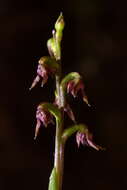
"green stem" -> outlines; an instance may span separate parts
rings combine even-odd
[[[58,190],[61,190],[59,189],[60,183],[60,135],[61,137],[60,133],[60,129],[59,131],[60,125],[59,121],[58,123],[57,121],[56,129],[55,144],[55,149],[54,164],[54,168],[56,168],[56,171],[58,179],[57,178],[58,182]]]
[[[58,96],[58,106],[61,111],[62,117],[62,119],[61,120],[57,122],[56,128],[55,145],[55,153],[54,162],[54,166],[56,169],[57,176],[58,180],[58,189],[56,190],[62,190],[62,182],[63,176],[64,160],[64,143],[63,143],[61,138],[63,130],[63,121],[64,115],[62,107],[63,107],[63,103],[62,105],[63,100],[61,99],[65,98],[61,96],[60,81],[61,76],[61,72],[57,75],[56,76],[56,89]]]
[[[56,32],[54,37],[55,41],[56,49],[56,60],[59,65],[60,66],[59,71],[56,76],[56,85],[57,101],[58,107],[61,112],[62,117],[60,121],[57,122],[56,129],[55,146],[55,153],[54,164],[54,168],[56,168],[56,172],[58,180],[58,189],[56,190],[62,190],[62,181],[63,175],[64,157],[64,144],[61,137],[62,137],[63,128],[64,120],[64,113],[63,109],[64,107],[65,97],[63,95],[62,90],[60,86],[61,78],[61,45],[62,35],[62,31],[64,27],[64,22],[62,14],[60,14],[60,16],[57,21],[55,25]]]
[[[60,150],[60,190],[62,190],[62,183],[63,179],[64,167],[64,143],[61,143]]]
[[[58,107],[60,108],[61,107],[61,103],[60,92],[60,72],[57,76],[56,74],[56,90],[58,97]]]

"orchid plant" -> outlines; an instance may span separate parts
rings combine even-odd
[[[67,139],[76,132],[76,141],[79,148],[80,144],[89,146],[97,150],[101,149],[101,147],[95,144],[92,139],[92,135],[89,131],[87,126],[84,124],[77,124],[75,117],[71,108],[67,100],[67,95],[70,94],[74,97],[81,96],[82,100],[90,107],[86,94],[84,90],[84,85],[82,76],[76,72],[72,72],[68,74],[62,79],[61,50],[61,43],[63,34],[63,30],[65,25],[64,19],[62,13],[61,13],[56,22],[54,28],[52,32],[52,37],[47,41],[47,45],[49,56],[41,57],[39,61],[38,60],[37,74],[30,88],[30,89],[34,88],[36,84],[40,81],[42,87],[47,81],[49,76],[53,76],[55,79],[56,88],[54,93],[55,99],[53,103],[43,102],[39,104],[37,108],[36,115],[37,122],[35,130],[35,135],[34,140],[38,137],[39,130],[42,125],[46,127],[50,123],[54,124],[54,117],[55,119],[56,129],[55,142],[54,166],[50,176],[48,190],[62,190],[63,169],[64,163],[64,150]],[[66,129],[64,127],[64,115],[66,112],[74,124]]]

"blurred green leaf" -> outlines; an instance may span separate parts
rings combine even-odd
[[[58,182],[56,170],[54,167],[51,173],[49,181],[49,185],[48,190],[58,190]]]

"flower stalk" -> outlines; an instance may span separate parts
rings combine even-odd
[[[64,120],[64,113],[63,109],[64,105],[63,106],[64,98],[66,97],[62,96],[61,95],[60,83],[61,81],[61,72],[59,72],[56,76],[56,87],[57,101],[57,105],[60,110],[62,117],[60,121],[60,122],[57,123],[56,126],[55,144],[55,149],[54,164],[54,168],[56,168],[56,172],[58,176],[58,190],[62,190],[62,184],[63,170],[64,166],[63,168],[64,162],[64,145],[61,138],[62,136]],[[61,70],[61,66],[60,64],[60,68]]]

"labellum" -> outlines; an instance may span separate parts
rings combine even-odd
[[[78,131],[76,135],[76,141],[79,148],[80,144],[89,146],[97,150],[99,150],[103,148],[99,146],[94,143],[92,139],[92,135],[93,134],[89,133],[88,129],[85,133],[81,132]]]

